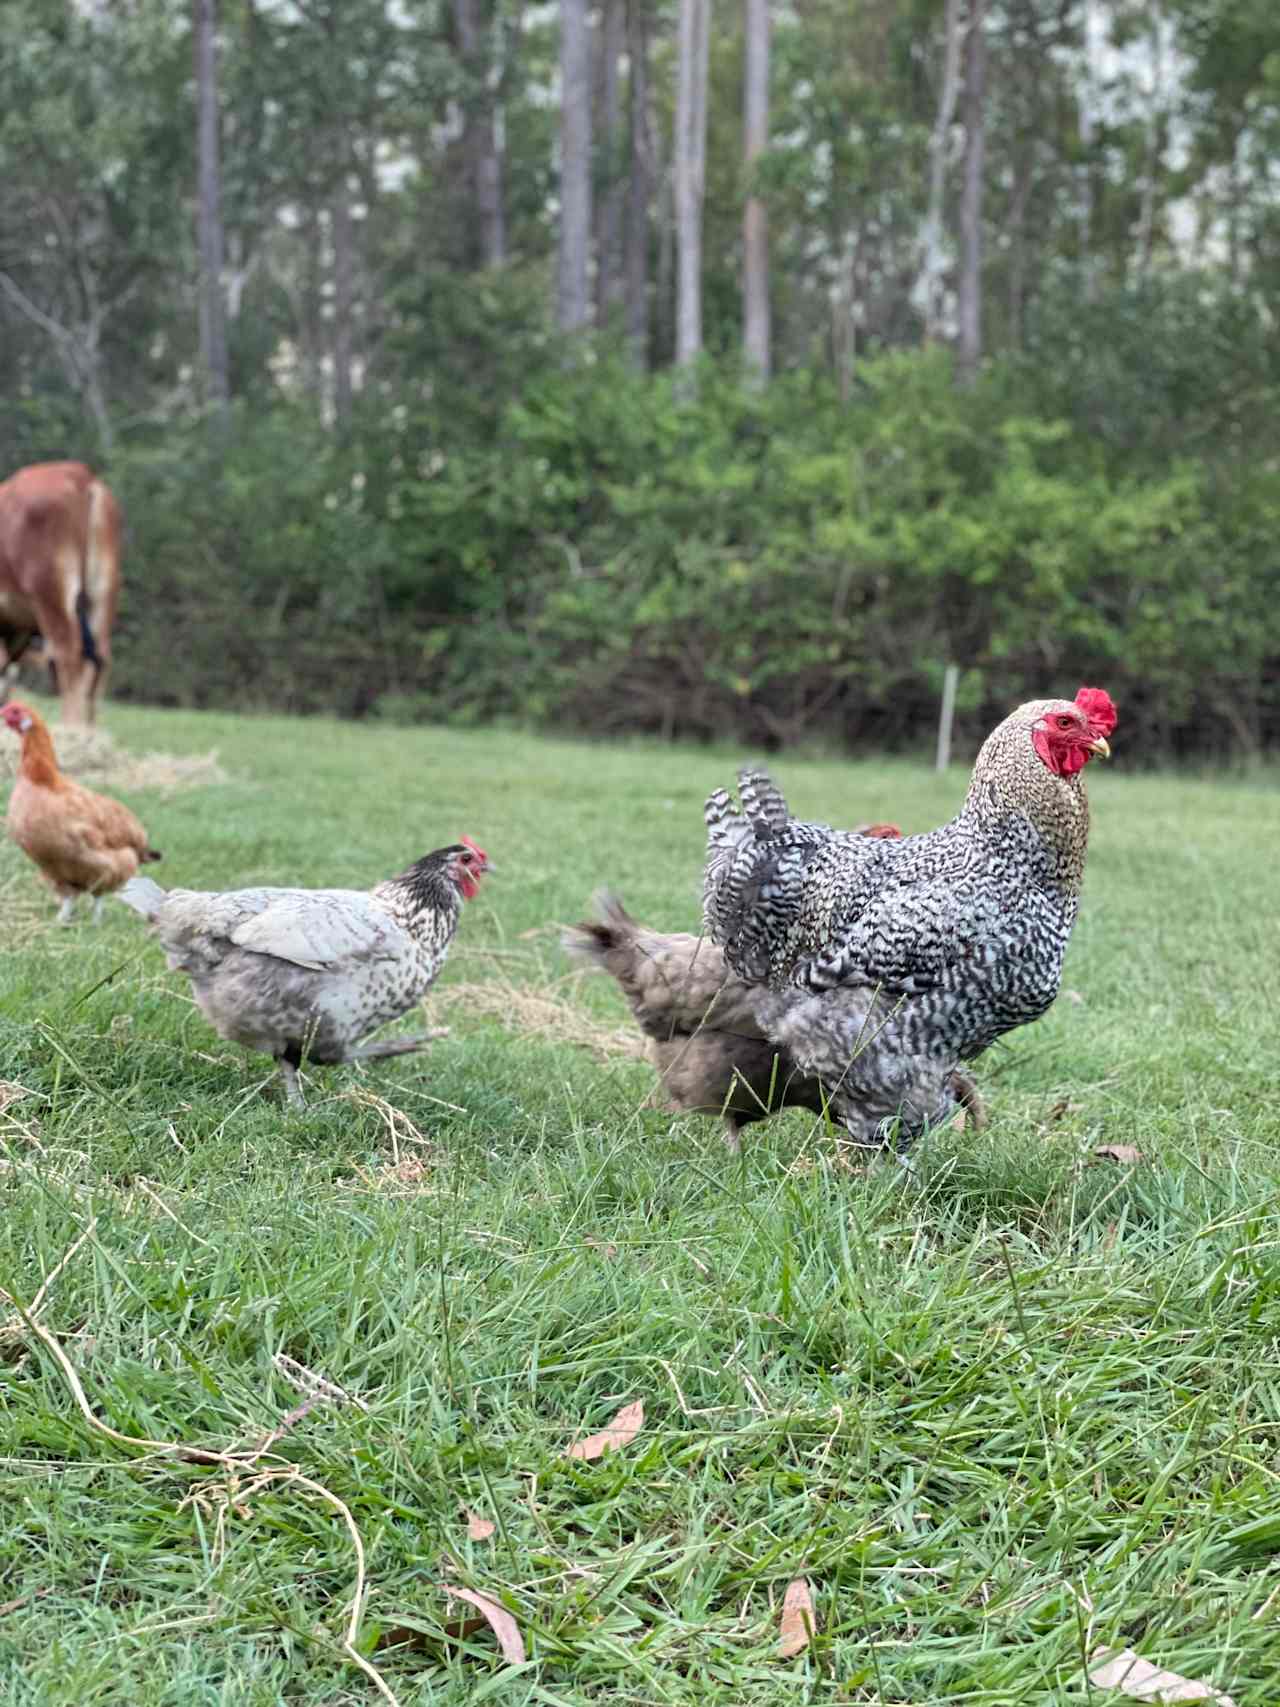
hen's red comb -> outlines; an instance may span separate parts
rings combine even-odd
[[[1085,713],[1091,735],[1105,737],[1111,734],[1117,723],[1117,712],[1114,704],[1107,692],[1101,688],[1081,687],[1076,696],[1075,704]]]
[[[488,856],[484,849],[479,846],[472,838],[465,834],[460,837],[461,843],[470,848],[484,860],[488,862]]]

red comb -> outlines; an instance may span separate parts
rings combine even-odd
[[[472,838],[465,834],[460,837],[461,843],[470,848],[483,859],[487,862],[488,858],[487,853]]]
[[[1081,687],[1076,696],[1075,704],[1083,711],[1087,719],[1090,733],[1096,737],[1108,737],[1116,727],[1117,715],[1115,705],[1105,690],[1091,687]]]

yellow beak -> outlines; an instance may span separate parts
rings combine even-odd
[[[1111,750],[1105,738],[1099,737],[1088,743],[1088,751],[1102,758],[1107,759],[1111,758]]]

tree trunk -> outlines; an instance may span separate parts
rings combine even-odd
[[[635,363],[642,370],[647,366],[649,337],[648,275],[649,252],[649,209],[653,180],[653,154],[649,120],[649,52],[647,0],[627,0],[627,44],[630,80],[629,101],[630,159],[624,227],[625,324]]]
[[[586,327],[590,320],[589,261],[591,225],[591,102],[590,47],[586,0],[561,0],[561,109],[560,212],[558,322],[562,331],[573,332]]]
[[[1139,279],[1145,279],[1150,269],[1154,245],[1155,217],[1158,183],[1161,174],[1162,136],[1162,108],[1165,81],[1164,22],[1160,5],[1156,2],[1151,9],[1149,54],[1150,58],[1151,90],[1145,127],[1144,168],[1137,231],[1137,272]]]
[[[938,289],[943,270],[944,200],[948,145],[958,97],[961,43],[961,0],[946,0],[944,32],[943,77],[937,113],[929,147],[929,176],[927,208],[921,243],[921,265],[915,294],[924,325],[924,340],[927,345],[939,335],[941,320],[941,306]]]
[[[1083,63],[1078,86],[1078,129],[1081,153],[1079,218],[1080,232],[1080,265],[1085,301],[1093,300],[1096,290],[1096,278],[1092,252],[1094,201],[1094,105],[1097,80],[1095,73],[1095,11],[1092,0],[1085,0],[1082,29]]]
[[[622,245],[624,203],[627,187],[623,171],[623,133],[621,123],[621,86],[619,64],[625,38],[626,0],[604,0],[598,43],[597,85],[598,133],[601,140],[604,168],[602,190],[596,205],[596,323],[603,327],[623,296]]]
[[[961,210],[961,267],[959,285],[959,378],[966,386],[975,380],[982,353],[982,206],[985,141],[985,91],[987,56],[985,30],[986,0],[970,0],[970,16],[966,47],[964,102],[965,143],[964,176]]]
[[[353,390],[352,368],[353,364],[354,265],[350,183],[347,171],[339,171],[331,199],[331,219],[333,310],[331,348],[334,414],[336,425],[344,430],[350,422]]]
[[[1016,350],[1022,348],[1027,262],[1026,214],[1034,183],[1035,159],[1035,139],[1032,135],[1021,150],[1015,162],[1012,188],[1006,224],[1008,255],[1008,340],[1010,347]]]
[[[501,139],[492,52],[486,52],[481,0],[454,0],[454,18],[459,51],[471,85],[466,103],[464,145],[467,174],[478,220],[479,254],[482,267],[493,268],[503,265],[506,258],[506,236]]]
[[[222,278],[224,248],[219,151],[219,122],[216,50],[217,0],[194,0],[193,36],[197,98],[197,122],[199,293],[199,335],[206,396],[225,422],[229,399],[229,374]]]
[[[744,157],[748,186],[743,223],[743,293],[744,355],[747,368],[762,380],[767,379],[771,362],[768,234],[765,202],[754,192],[753,175],[758,159],[768,146],[769,120],[769,0],[745,0]]]
[[[702,219],[705,178],[706,100],[708,57],[708,0],[679,0],[677,109],[674,152],[677,265],[676,366],[687,367],[696,362],[702,350],[701,264],[702,260]]]

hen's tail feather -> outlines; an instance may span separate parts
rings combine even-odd
[[[561,937],[561,945],[565,952],[577,960],[599,962],[623,941],[635,937],[636,923],[614,892],[604,887],[592,896],[592,905],[598,916],[596,920],[587,920],[565,928]]]
[[[147,919],[152,919],[166,898],[166,891],[150,877],[136,875],[115,891],[116,896]]]
[[[766,771],[744,769],[738,775],[738,789],[744,814],[752,826],[758,840],[768,840],[781,831],[790,822],[791,814],[784,795]]]

